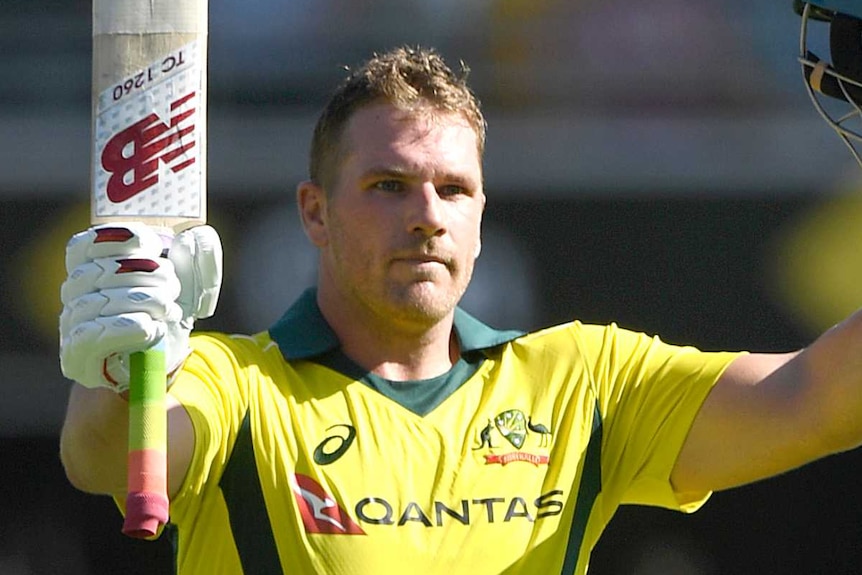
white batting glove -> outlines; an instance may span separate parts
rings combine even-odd
[[[222,249],[218,233],[210,226],[197,226],[172,237],[169,232],[162,234],[142,223],[120,223],[96,226],[73,236],[66,246],[66,268],[68,276],[61,289],[62,313],[60,317],[60,362],[63,375],[89,388],[106,387],[119,393],[129,389],[129,353],[147,349],[164,338],[167,370],[172,374],[178,370],[189,353],[189,338],[195,319],[207,318],[214,313],[220,290],[222,274]]]

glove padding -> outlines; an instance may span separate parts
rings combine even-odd
[[[63,375],[89,388],[106,387],[119,393],[127,390],[129,383],[128,354],[146,349],[164,339],[167,370],[172,374],[178,370],[189,353],[189,338],[195,319],[207,318],[214,313],[220,290],[222,274],[222,247],[217,232],[210,226],[199,226],[184,231],[172,238],[170,231],[156,230],[140,223],[121,223],[96,226],[73,236],[66,247],[66,267],[68,276],[61,289],[61,300],[64,306],[60,319],[60,361]]]

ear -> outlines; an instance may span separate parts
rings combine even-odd
[[[298,210],[303,227],[306,234],[315,246],[322,247],[328,244],[328,235],[326,211],[327,207],[325,190],[319,185],[308,180],[298,184],[296,193]]]
[[[481,253],[482,244],[481,235],[481,229],[484,211],[486,207],[487,198],[483,192],[481,196],[481,201],[482,205],[478,224],[479,226],[477,243],[474,255],[474,259],[478,259]]]

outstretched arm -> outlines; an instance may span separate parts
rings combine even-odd
[[[862,444],[862,309],[821,336],[810,346],[798,352],[786,354],[752,354],[739,357],[729,366],[707,398],[691,429],[672,473],[671,480],[676,489],[681,492],[725,489],[779,474],[825,456],[854,448]]]
[[[74,383],[70,396],[61,436],[60,450],[62,462],[71,485],[83,491],[120,497],[126,494],[128,439],[128,403],[124,398],[111,390],[102,388],[90,389]],[[171,498],[178,492],[190,464],[194,447],[194,433],[189,415],[180,404],[169,395],[167,399],[168,417],[168,493]]]
[[[64,375],[75,382],[70,397],[61,438],[61,457],[72,485],[85,491],[119,496],[126,492],[129,457],[129,406],[126,397],[129,386],[129,354],[162,341],[165,345],[165,363],[170,371],[179,370],[190,350],[189,339],[195,320],[212,314],[221,284],[221,247],[216,231],[207,226],[192,227],[171,239],[165,255],[165,240],[152,229],[138,223],[97,226],[74,236],[67,245],[66,262],[68,276],[60,292],[64,306],[60,321],[60,360]],[[168,393],[167,450],[169,495],[176,493],[188,469],[194,446],[194,435],[189,414]]]

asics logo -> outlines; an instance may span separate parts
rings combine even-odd
[[[322,440],[316,447],[313,453],[313,460],[319,465],[328,465],[339,459],[351,446],[356,436],[356,431],[353,426],[346,424],[337,424],[327,428],[327,432],[338,428],[338,431]]]

